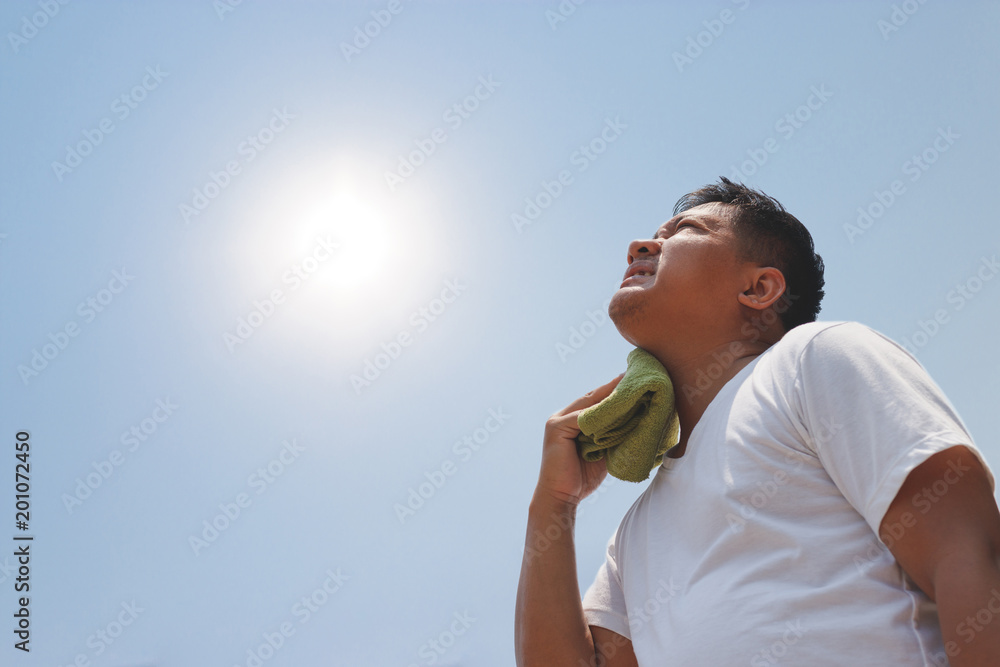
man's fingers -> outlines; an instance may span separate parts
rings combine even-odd
[[[595,405],[609,396],[613,391],[625,374],[623,373],[618,376],[606,384],[590,392],[573,402],[568,406],[559,412],[555,413],[554,417],[565,416],[569,414]]]
[[[564,429],[568,429],[575,432],[579,431],[577,419],[580,411],[576,411],[563,415],[554,415],[548,420],[547,424],[551,432],[558,432]]]

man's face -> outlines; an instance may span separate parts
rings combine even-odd
[[[681,332],[687,340],[716,331],[726,319],[740,314],[736,296],[747,288],[745,268],[749,263],[739,257],[738,241],[732,228],[727,205],[713,203],[695,207],[676,216],[662,225],[651,240],[635,240],[628,246],[628,267],[622,284],[609,304],[609,314],[623,336],[635,345],[648,349],[660,346]]]

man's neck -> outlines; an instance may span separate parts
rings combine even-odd
[[[678,458],[685,453],[689,436],[711,402],[726,383],[734,377],[760,354],[770,347],[770,343],[759,340],[754,342],[742,341],[720,345],[684,360],[672,360],[652,351],[666,368],[673,384],[680,425],[680,439],[677,446],[671,449],[667,456],[671,458]]]

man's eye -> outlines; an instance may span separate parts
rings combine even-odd
[[[681,229],[685,227],[697,228],[697,226],[692,223],[688,222],[683,222],[678,224],[674,230],[674,233],[676,233]],[[659,232],[654,236],[654,240],[665,240],[669,236],[664,232]]]

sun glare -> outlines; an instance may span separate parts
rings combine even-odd
[[[391,265],[400,259],[398,237],[390,234],[387,213],[349,193],[336,193],[307,213],[300,223],[300,252],[306,258],[322,241],[335,245],[335,251],[328,266],[323,266],[317,276],[317,282],[347,293],[364,285],[374,287],[392,277]]]
[[[275,195],[252,213],[254,221],[243,237],[244,271],[260,282],[263,267],[270,267],[267,273],[288,298],[281,309],[280,328],[308,347],[336,343],[362,348],[404,326],[411,311],[439,283],[436,225],[419,193],[412,191],[404,197],[394,197],[380,181],[365,187],[351,177],[352,172],[342,164],[340,169],[305,169],[296,178],[289,174],[274,189]]]

